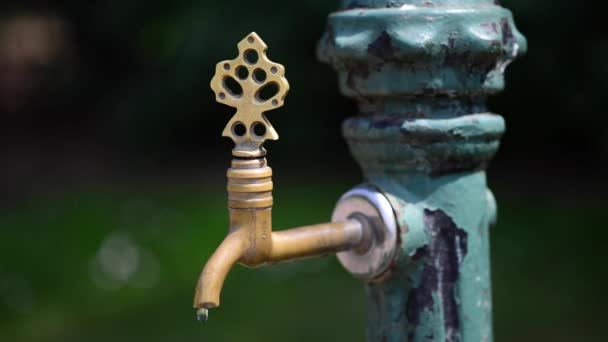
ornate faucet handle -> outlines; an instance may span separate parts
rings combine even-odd
[[[267,140],[278,140],[278,135],[263,113],[282,106],[286,95],[289,89],[289,83],[284,76],[285,72],[283,65],[270,61],[266,55],[267,46],[256,33],[252,32],[238,43],[239,56],[235,59],[223,61],[217,64],[215,74],[211,81],[211,87],[216,95],[216,101],[236,108],[236,112],[224,129],[222,135],[230,138],[236,143],[232,154],[237,157],[262,157],[267,153],[261,145]]]

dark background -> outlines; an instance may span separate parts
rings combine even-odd
[[[269,45],[268,57],[286,66],[291,88],[284,107],[268,115],[282,140],[267,144],[270,163],[275,172],[275,226],[283,228],[326,221],[338,196],[362,179],[339,133],[341,121],[355,113],[353,102],[340,96],[334,71],[316,60],[315,47],[325,27],[326,15],[339,6],[337,1],[102,1],[4,1],[0,6],[0,322],[0,340],[14,341],[181,340],[240,341],[364,340],[365,314],[363,286],[343,271],[333,257],[259,270],[236,269],[227,280],[221,308],[212,312],[207,326],[196,324],[190,303],[199,269],[224,236],[228,218],[225,208],[224,174],[230,159],[231,141],[219,136],[232,110],[215,102],[209,84],[216,62],[236,56],[236,43],[254,29]],[[529,52],[507,69],[507,90],[489,100],[491,110],[506,117],[508,129],[487,177],[499,203],[499,224],[493,229],[492,248],[495,335],[497,341],[601,341],[604,337],[607,277],[605,259],[608,152],[608,121],[603,105],[608,84],[608,30],[599,5],[592,2],[505,0],[502,5],[514,11],[516,26],[528,38]]]

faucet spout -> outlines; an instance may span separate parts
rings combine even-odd
[[[245,231],[241,230],[237,230],[229,234],[220,245],[206,264],[199,278],[196,290],[193,306],[196,309],[208,309],[220,306],[220,295],[225,280],[229,272],[232,268],[244,255],[248,247]]]
[[[296,228],[272,233],[272,246],[268,261],[275,263],[295,260],[335,253],[359,247],[365,248],[369,246],[368,241],[371,237],[368,230],[364,228],[362,222],[355,219],[351,219],[343,222],[334,222]]]

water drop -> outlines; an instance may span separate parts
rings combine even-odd
[[[198,321],[203,323],[207,322],[209,316],[208,309],[204,308],[201,308],[197,310],[197,317]]]

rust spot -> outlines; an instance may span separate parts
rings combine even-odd
[[[498,34],[498,27],[497,23],[493,22],[492,23],[488,23],[482,24],[480,25],[486,33],[493,33]]]
[[[457,227],[453,220],[441,209],[436,210],[424,209],[424,220],[425,228],[431,239],[428,246],[418,249],[412,259],[422,263],[421,284],[410,291],[407,302],[406,312],[408,320],[415,326],[420,323],[422,313],[426,310],[432,311],[435,306],[433,295],[438,298],[443,320],[444,333],[447,341],[461,341],[460,326],[461,319],[459,313],[455,289],[460,273],[460,267],[467,253],[467,233],[462,229]],[[410,340],[415,339],[415,329],[411,329],[408,334]]]
[[[373,8],[373,6],[371,6],[366,2],[355,1],[351,1],[346,7],[346,9],[364,9]],[[388,1],[385,7],[388,8],[400,7],[401,5],[398,3],[394,1]]]
[[[503,45],[513,45],[515,41],[515,38],[512,30],[508,20],[507,18],[503,18],[501,19],[502,39]]]
[[[465,172],[470,172],[482,170],[487,168],[488,161],[482,159],[468,154],[464,154],[466,155],[450,156],[441,160],[439,163],[430,174],[431,178],[436,178],[441,177],[448,174],[460,173]]]
[[[503,47],[500,42],[496,41],[491,43],[491,47],[487,53],[479,55],[473,54],[471,50],[463,49],[459,49],[456,45],[456,39],[453,37],[448,37],[447,42],[442,45],[442,51],[444,55],[443,66],[466,71],[467,72],[459,75],[459,81],[466,86],[468,82],[473,81],[473,77],[479,77],[479,81],[483,84],[491,72],[497,68],[496,59],[503,51]],[[487,23],[480,26],[488,32],[498,34],[498,28],[499,24],[495,23]],[[509,26],[507,35],[513,36]],[[502,28],[503,32],[502,40],[505,41],[504,32],[505,28]],[[510,41],[511,45],[515,41]],[[501,22],[501,26],[505,25]]]
[[[407,302],[406,313],[407,318],[410,323],[416,325],[420,324],[422,313],[426,310],[432,311],[434,306],[433,294],[438,290],[438,269],[432,265],[425,264],[421,277],[421,282],[419,286],[411,290],[408,296]],[[429,258],[428,250],[421,252],[426,254],[425,259]],[[409,339],[412,340],[414,336],[412,335]],[[413,330],[409,332],[413,334]]]
[[[359,95],[361,95],[357,85],[357,81],[356,78],[362,79],[366,79],[369,77],[370,71],[366,65],[364,64],[353,61],[345,61],[345,66],[348,71],[346,82],[347,86]]]
[[[444,64],[447,66],[457,67],[467,65],[471,60],[471,52],[469,51],[460,52],[455,52],[453,48],[449,48],[449,44],[448,47],[445,51],[445,55]]]
[[[404,118],[402,117],[372,117],[370,121],[370,125],[372,128],[379,129],[384,129],[392,127],[399,127],[403,124]]]
[[[372,8],[368,4],[359,2],[360,1],[351,1],[346,7],[347,10],[354,9],[359,9]]]
[[[403,114],[403,117],[407,119],[411,119],[428,118],[430,115],[426,113],[420,111],[417,111],[413,112],[407,112]]]
[[[373,42],[368,45],[367,51],[369,54],[379,58],[386,62],[390,60],[394,55],[396,51],[395,47],[392,45],[392,41],[389,35],[386,31],[382,31],[382,32]]]
[[[418,261],[422,259],[423,257],[428,256],[428,246],[424,246],[417,249],[412,257],[411,256],[412,261]]]

